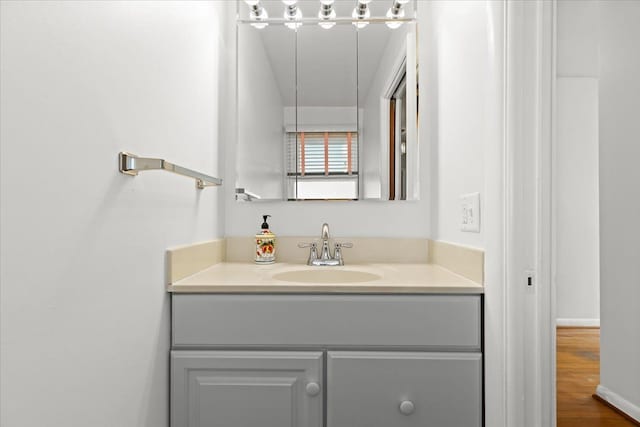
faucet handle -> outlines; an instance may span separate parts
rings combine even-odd
[[[342,248],[352,248],[353,244],[349,242],[339,243],[335,243],[335,252],[334,259],[338,260],[340,266],[344,265],[344,260],[342,256]]]
[[[318,259],[318,255],[317,244],[316,242],[312,242],[310,243],[298,243],[297,247],[302,248],[310,248],[309,258],[308,259],[307,264],[312,266],[312,262]]]
[[[343,243],[337,242],[339,243],[335,243],[335,247],[338,248],[353,248],[353,243],[349,242],[341,242]]]

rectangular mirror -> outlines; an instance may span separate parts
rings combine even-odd
[[[266,0],[238,1],[237,50],[238,138],[236,148],[236,199],[242,201],[275,200],[417,200],[418,166],[418,97],[415,4],[404,0],[323,0],[284,1]]]

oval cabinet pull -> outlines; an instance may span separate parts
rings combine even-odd
[[[409,415],[413,413],[415,409],[415,406],[413,402],[409,400],[405,400],[400,403],[399,408],[400,412],[405,415]]]
[[[319,394],[320,392],[320,387],[318,383],[314,382],[309,382],[306,386],[306,392],[308,396],[315,396]]]

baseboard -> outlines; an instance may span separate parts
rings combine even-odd
[[[560,318],[556,320],[556,326],[561,327],[600,327],[600,319],[584,319],[564,318]]]
[[[635,405],[616,393],[601,385],[598,385],[594,397],[599,400],[608,405],[619,412],[627,418],[639,425],[640,425],[640,407]]]

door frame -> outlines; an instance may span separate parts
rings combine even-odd
[[[510,426],[556,426],[556,308],[555,275],[555,208],[554,171],[556,43],[556,0],[531,0],[526,2],[507,0],[507,76],[506,80],[507,104],[506,124],[507,146],[507,248],[507,347],[508,361],[511,365],[507,369],[509,395],[524,397],[511,402],[506,422]]]
[[[503,34],[495,34],[496,40],[502,40],[503,62],[501,90],[502,94],[502,141],[488,145],[485,160],[485,300],[485,354],[486,426],[556,427],[555,297],[554,268],[555,240],[553,175],[554,171],[554,152],[556,0],[504,0],[501,4]],[[499,19],[495,11],[492,19]]]
[[[393,199],[391,199],[391,182],[394,181],[394,190],[396,190],[395,177],[391,177],[391,159],[393,156],[394,166],[393,174],[396,174],[395,154],[392,153],[390,137],[392,131],[390,121],[390,117],[392,105],[392,100],[398,86],[406,74],[407,66],[407,45],[406,41],[401,46],[401,50],[394,60],[392,68],[393,72],[389,74],[384,86],[385,89],[380,98],[380,116],[384,118],[380,123],[380,133],[383,137],[380,149],[381,191],[381,196],[383,200],[395,200],[395,193]]]

